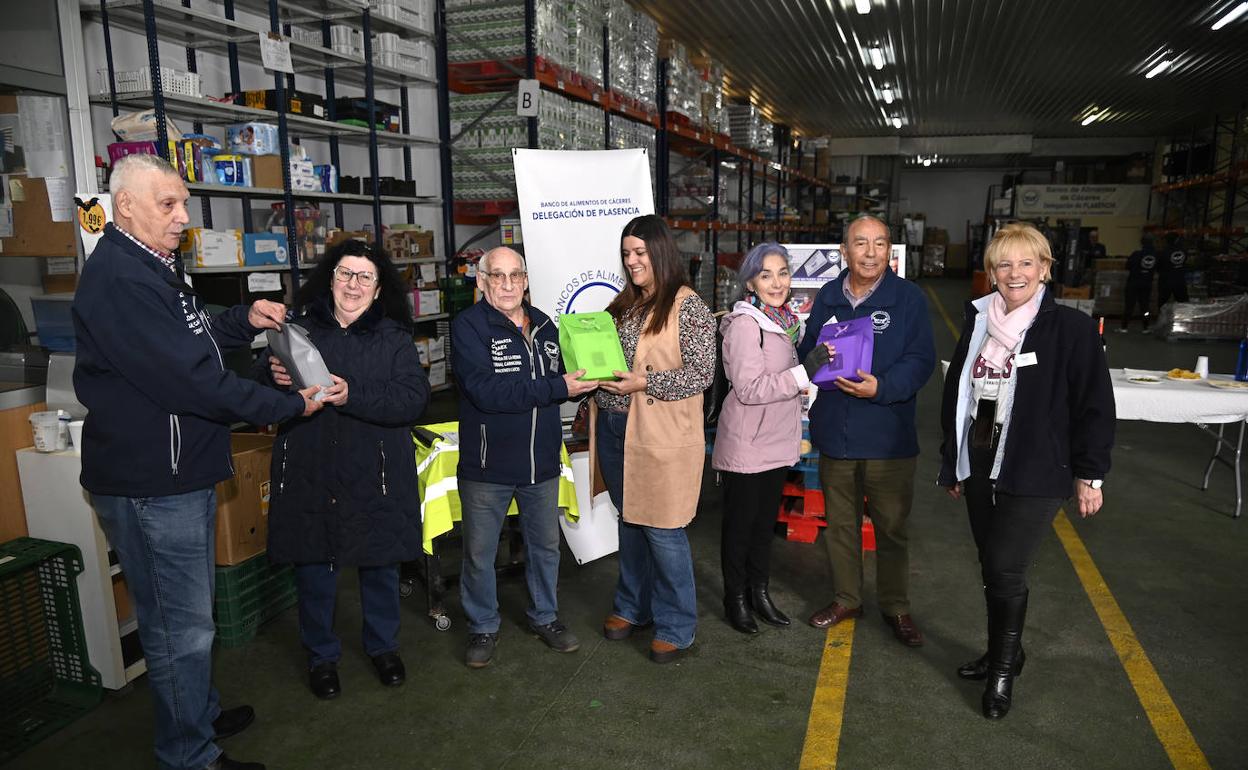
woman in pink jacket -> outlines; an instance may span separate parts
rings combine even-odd
[[[732,387],[725,400],[718,425],[711,465],[722,474],[724,493],[721,557],[725,592],[724,603],[728,621],[736,631],[749,634],[759,632],[750,610],[772,626],[787,626],[791,622],[771,601],[768,588],[770,544],[786,472],[799,459],[801,436],[801,393],[809,384],[809,374],[797,357],[796,348],[804,327],[788,306],[791,283],[788,252],[775,242],[757,244],[744,259],[739,274],[747,294],[721,322],[723,366]],[[821,357],[812,356],[815,369]]]

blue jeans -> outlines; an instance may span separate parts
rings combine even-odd
[[[213,722],[220,714],[218,693],[211,684],[212,648],[215,635],[213,612],[215,580],[215,491],[211,488],[172,496],[141,498],[91,494],[91,501],[105,535],[116,552],[135,601],[139,629],[155,710],[155,753],[161,768],[201,768],[216,760],[222,750],[214,744]]]
[[[457,483],[462,509],[462,525],[464,552],[460,583],[462,605],[468,619],[469,633],[498,633],[501,621],[498,609],[495,565],[501,532],[507,509],[513,496],[517,503],[526,556],[525,577],[531,600],[526,614],[531,625],[546,625],[557,619],[557,601],[556,592],[560,553],[559,509],[558,504],[559,477],[529,485],[498,484],[462,479]]]
[[[295,568],[299,605],[299,625],[301,641],[309,656],[309,668],[328,662],[337,663],[341,657],[341,641],[333,631],[336,599],[338,569],[327,563],[298,564]],[[363,626],[362,633],[364,651],[371,657],[398,650],[398,637],[400,626],[400,579],[398,565],[386,565],[375,567],[358,567]]]
[[[655,624],[655,638],[683,649],[691,646],[695,637],[697,621],[696,593],[691,552],[685,528],[667,529],[626,523],[621,515],[619,526],[619,578],[613,604],[613,613],[635,625],[644,625],[652,620]],[[617,510],[623,512],[624,446],[627,414],[599,410],[596,428],[596,444],[598,465],[610,497]]]

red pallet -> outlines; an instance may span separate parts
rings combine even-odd
[[[822,491],[817,489],[806,489],[793,482],[786,482],[782,490],[781,506],[776,519],[787,525],[786,540],[798,542],[814,542],[820,528],[826,527],[826,509]],[[876,541],[873,523],[864,510],[862,525],[862,551],[876,551]]]

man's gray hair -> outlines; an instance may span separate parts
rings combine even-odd
[[[868,213],[862,213],[851,219],[846,225],[844,230],[843,245],[848,245],[850,230],[857,224],[866,221],[873,221],[879,223],[884,229],[891,243],[892,237],[892,232],[891,228],[886,221],[877,215]]]
[[[132,154],[119,159],[115,164],[110,176],[109,187],[111,194],[116,195],[125,190],[132,190],[140,177],[146,172],[152,171],[179,176],[177,170],[171,166],[169,162],[157,155],[151,154]]]
[[[495,253],[509,252],[515,254],[521,262],[521,269],[527,273],[527,262],[524,256],[514,249],[506,246],[498,246],[489,250],[483,255],[479,261],[478,268],[479,272],[488,272],[490,259]]]

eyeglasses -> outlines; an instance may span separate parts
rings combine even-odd
[[[334,269],[334,277],[339,283],[348,284],[355,279],[359,287],[367,289],[372,287],[375,283],[377,278],[375,274],[367,271],[353,271],[343,266],[339,266]]]
[[[527,278],[527,273],[522,271],[514,271],[509,273],[499,272],[484,272],[492,286],[498,287],[509,283],[515,286]]]

